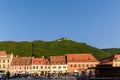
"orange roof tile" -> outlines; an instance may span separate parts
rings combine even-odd
[[[101,63],[105,63],[112,62],[114,60],[120,60],[120,54],[113,54],[115,55],[109,56],[100,60]]]
[[[11,66],[12,65],[31,65],[32,59],[31,57],[14,57],[12,60]]]
[[[44,64],[44,58],[32,58],[32,64]]]
[[[118,59],[119,58],[120,60],[120,54],[115,54],[114,57],[114,59]]]
[[[11,55],[12,54],[7,54],[7,57],[10,57]]]
[[[66,61],[65,56],[50,56],[50,63],[53,64],[66,64]]]
[[[44,59],[44,65],[50,65],[50,61],[48,59]]]
[[[12,54],[7,54],[6,51],[0,51],[0,57],[10,57],[11,55]]]
[[[104,64],[114,64],[112,63],[114,62],[111,61],[103,63]]]
[[[7,56],[6,51],[0,51],[0,57],[6,57]]]
[[[83,53],[85,54],[67,54],[67,62],[98,62],[98,61],[92,54],[88,53]]]

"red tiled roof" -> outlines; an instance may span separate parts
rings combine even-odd
[[[114,62],[111,61],[103,63],[104,64],[114,64],[112,63]]]
[[[44,58],[32,58],[32,64],[44,64]]]
[[[44,59],[44,65],[50,65],[50,61],[48,59]]]
[[[114,54],[114,55],[104,58],[100,60],[101,63],[105,63],[112,62],[114,60],[120,60],[120,54]]]
[[[11,66],[12,65],[31,65],[32,59],[31,57],[14,57],[12,60]]]
[[[114,57],[114,59],[120,58],[120,54],[115,54]]]
[[[50,56],[50,63],[53,64],[66,64],[66,61],[65,56]]]
[[[6,56],[5,57],[7,56],[6,51],[0,51],[0,57]]]
[[[7,57],[10,57],[11,55],[12,54],[7,54]]]
[[[67,62],[98,62],[98,61],[92,54],[88,53],[83,53],[85,54],[67,54]]]
[[[10,57],[11,55],[12,54],[7,54],[6,51],[0,51],[0,57]]]

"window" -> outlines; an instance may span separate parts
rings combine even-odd
[[[86,67],[89,67],[88,63],[87,65],[86,63]]]
[[[35,66],[33,66],[33,69],[35,69]]]
[[[9,60],[8,58],[8,62],[9,64]]]
[[[36,69],[38,69],[38,66],[36,66]]]
[[[41,66],[41,69],[43,69],[43,66]]]
[[[82,66],[80,65],[79,63],[78,67]]]
[[[73,66],[76,67],[76,65]]]
[[[61,69],[61,66],[58,66],[58,69]]]
[[[52,71],[55,73],[56,73],[56,71]]]
[[[45,66],[45,69],[47,69],[47,66]]]
[[[51,67],[54,69],[56,69],[56,66]]]
[[[5,63],[5,59],[3,59],[3,63]]]
[[[8,67],[9,69],[9,65],[8,63]]]
[[[5,68],[5,65],[3,63],[3,68]]]
[[[47,68],[50,69],[50,67]]]
[[[93,67],[93,64],[90,64],[90,67]]]
[[[82,68],[83,67],[86,65],[82,64]]]
[[[67,66],[63,66],[64,70],[66,67]]]
[[[92,65],[95,67],[96,67],[96,64]]]

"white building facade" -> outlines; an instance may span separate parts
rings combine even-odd
[[[6,52],[4,51],[0,51],[0,71],[6,73],[8,71],[10,71],[10,66],[13,56],[13,54],[6,54]]]
[[[32,58],[30,57],[14,57],[11,64],[10,69],[10,71],[11,75],[20,74],[31,74],[32,72],[32,64],[31,66]]]
[[[67,71],[67,65],[66,61],[65,56],[50,56],[51,69],[51,73],[66,73]]]
[[[55,65],[51,65],[51,73],[66,73],[67,71],[67,64],[60,64],[62,65],[58,64],[53,64]]]

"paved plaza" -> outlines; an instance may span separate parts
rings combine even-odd
[[[51,79],[45,78],[21,78],[9,79],[10,80],[78,80],[76,78],[72,77],[69,77],[65,78],[49,78]]]

